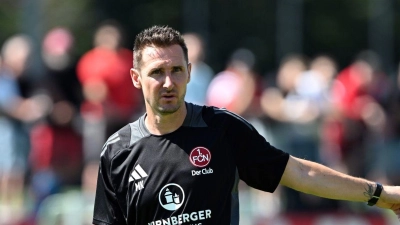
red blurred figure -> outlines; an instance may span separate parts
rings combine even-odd
[[[99,27],[95,35],[94,48],[83,55],[79,61],[77,67],[77,75],[83,87],[84,102],[81,108],[81,112],[86,125],[84,125],[84,135],[86,156],[89,160],[94,157],[97,158],[105,137],[113,133],[129,120],[139,111],[141,103],[141,93],[132,86],[129,70],[132,68],[133,56],[130,50],[121,47],[122,36],[121,31],[117,25],[112,23],[108,23]],[[93,141],[92,137],[96,137],[99,141]]]
[[[31,146],[30,159],[33,173],[50,170],[54,172],[61,185],[75,185],[79,183],[80,174],[82,167],[82,140],[80,135],[72,128],[71,124],[75,113],[72,104],[66,101],[61,101],[54,104],[53,109],[49,117],[49,123],[40,123],[33,127],[31,134]]]
[[[255,62],[255,56],[249,49],[237,49],[232,55],[230,61],[229,61],[225,70],[217,74],[212,80],[208,88],[206,99],[208,105],[224,108],[242,116],[246,115],[251,107],[256,107],[253,105],[257,92],[257,85],[256,81],[257,77],[253,70],[253,66]]]
[[[77,71],[78,77],[83,86],[84,94],[86,100],[86,104],[100,104],[104,108],[104,112],[107,119],[116,120],[124,120],[124,122],[131,117],[140,104],[139,99],[140,92],[134,89],[132,85],[129,73],[130,68],[132,68],[133,56],[131,51],[120,46],[121,42],[121,33],[117,26],[111,25],[104,25],[99,28],[95,35],[95,47],[83,55],[79,61],[77,67]]]
[[[378,71],[375,61],[371,60],[369,52],[360,54],[358,58],[349,66],[340,72],[333,83],[331,94],[332,100],[330,113],[326,117],[322,128],[323,130],[322,141],[327,149],[325,150],[335,154],[344,161],[345,169],[350,173],[359,176],[365,176],[366,171],[365,162],[366,146],[366,138],[371,131],[382,131],[386,120],[386,116],[383,109],[373,95],[371,87],[374,85],[374,78]]]

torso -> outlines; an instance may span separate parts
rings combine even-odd
[[[149,133],[144,125],[144,116],[135,122],[128,125],[110,138],[103,153],[111,162],[110,174],[112,185],[125,220],[129,224],[147,224],[151,225],[166,224],[238,224],[237,183],[238,183],[237,160],[234,150],[237,146],[233,146],[232,136],[226,135],[226,127],[211,125],[215,122],[205,121],[203,117],[203,108],[189,104],[188,115],[182,127],[171,133],[164,135],[153,135]]]

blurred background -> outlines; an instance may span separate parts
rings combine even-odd
[[[274,0],[270,1],[254,0],[242,1],[230,0],[138,0],[134,1],[82,0],[57,1],[53,0],[0,0],[0,225],[42,225],[91,224],[99,155],[106,138],[127,123],[133,121],[144,112],[141,93],[132,87],[129,74],[132,63],[132,50],[135,34],[152,25],[169,25],[183,33],[189,49],[189,57],[193,67],[186,100],[194,103],[225,107],[249,120],[269,142],[295,156],[316,161],[355,176],[361,176],[387,184],[400,185],[400,22],[400,0]],[[279,187],[274,194],[260,192],[240,182],[241,224],[267,225],[316,224],[399,224],[391,213],[365,204],[326,200]]]

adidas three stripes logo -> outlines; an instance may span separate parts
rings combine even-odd
[[[139,164],[134,168],[134,169],[130,175],[129,180],[129,182],[136,181],[138,181],[148,176],[147,174]]]

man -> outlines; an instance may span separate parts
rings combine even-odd
[[[279,184],[307,193],[328,198],[364,202],[384,208],[391,209],[400,215],[400,186],[384,186],[368,180],[353,177],[337,172],[319,164],[290,156],[286,153],[273,147],[244,119],[224,109],[193,105],[184,101],[187,84],[190,80],[191,65],[188,61],[187,48],[179,32],[167,27],[153,26],[137,35],[134,47],[134,69],[130,69],[134,87],[142,90],[145,102],[146,114],[111,136],[103,147],[97,187],[93,223],[98,225],[115,224],[149,224],[153,225],[164,224],[239,224],[237,183],[240,179],[255,188],[272,193]]]

